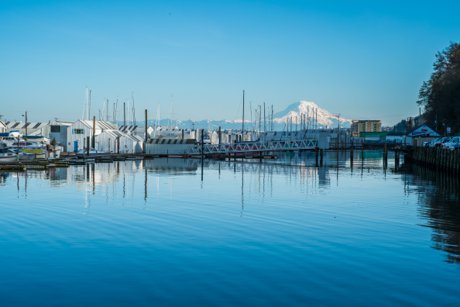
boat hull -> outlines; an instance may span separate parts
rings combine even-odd
[[[8,163],[17,162],[18,160],[17,156],[0,156],[0,164],[4,164]]]

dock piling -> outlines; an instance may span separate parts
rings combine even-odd
[[[319,165],[319,150],[317,146],[315,149],[315,164],[317,168]]]

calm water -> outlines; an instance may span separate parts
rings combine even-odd
[[[364,159],[357,151],[351,168],[347,154],[326,156],[325,167],[313,167],[314,158],[294,155],[264,164],[205,161],[203,171],[199,160],[168,160],[134,161],[57,169],[49,172],[3,173],[0,177],[0,302],[1,306],[38,305],[192,305],[299,305],[312,304],[383,305],[398,304],[443,305],[460,303],[460,208],[458,181],[419,169],[395,172],[391,158],[387,170],[383,166],[380,152],[364,152]]]

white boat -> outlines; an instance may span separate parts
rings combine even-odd
[[[5,148],[0,148],[0,164],[10,163],[18,161],[18,155],[11,151]]]

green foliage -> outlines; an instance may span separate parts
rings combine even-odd
[[[428,123],[434,127],[437,131],[445,132],[446,127],[451,127],[454,133],[460,131],[460,43],[453,43],[448,47],[436,55],[436,59],[433,65],[434,70],[429,80],[424,82],[420,88],[418,104],[424,107],[425,111],[424,116]]]

